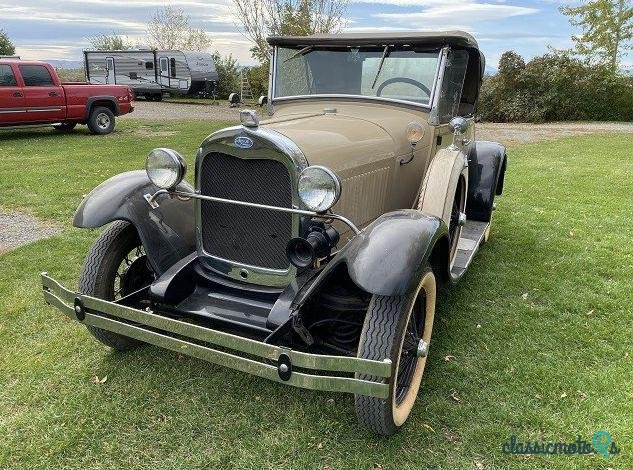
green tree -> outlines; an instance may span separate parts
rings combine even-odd
[[[87,38],[90,45],[91,49],[96,50],[114,51],[117,50],[127,50],[132,48],[127,37],[119,35],[113,32],[112,34],[101,34]]]
[[[147,27],[147,33],[150,46],[154,49],[171,50],[175,49],[201,51],[208,50],[211,44],[211,40],[206,32],[200,29],[193,28],[190,24],[190,18],[183,9],[176,8],[167,6],[162,9],[155,11],[153,16]]]
[[[631,49],[633,36],[633,11],[632,0],[589,0],[578,6],[564,6],[560,8],[561,12],[569,17],[571,24],[581,28],[583,34],[572,37],[576,45],[575,52],[590,59],[591,61],[607,65],[613,73],[617,73],[620,60],[625,50]]]
[[[15,48],[13,44],[4,30],[0,29],[0,55],[4,55],[9,56],[15,54]]]
[[[498,74],[485,78],[480,94],[478,112],[484,120],[503,122],[535,122],[592,120],[601,121],[629,121],[633,119],[633,77],[613,73],[606,64],[590,64],[564,51],[551,50],[547,54],[535,57],[527,63],[514,52],[505,52],[500,59]]]
[[[240,75],[238,69],[237,62],[231,55],[225,56],[221,56],[219,52],[215,50],[213,57],[218,77],[217,97],[221,99],[227,99],[230,93],[236,92],[240,92]]]

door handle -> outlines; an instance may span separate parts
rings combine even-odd
[[[23,97],[23,94],[20,92],[14,92],[13,95],[13,97]]]
[[[57,93],[53,91],[52,91],[47,94],[51,97],[57,96]]]

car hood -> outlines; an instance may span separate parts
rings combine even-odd
[[[348,170],[376,162],[394,158],[396,154],[396,144],[389,132],[378,124],[368,119],[348,115],[329,113],[307,113],[280,116],[275,119],[263,121],[261,125],[287,136],[302,150],[310,165],[323,165],[337,172],[346,173]]]

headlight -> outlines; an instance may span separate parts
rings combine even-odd
[[[173,188],[181,182],[185,175],[186,171],[186,164],[182,156],[173,150],[165,148],[158,148],[151,151],[148,156],[146,162],[146,171],[148,176],[152,183],[161,188],[165,189],[169,189]]]
[[[337,176],[330,169],[320,166],[311,166],[304,169],[299,175],[298,188],[299,197],[305,206],[310,210],[317,212],[324,212],[331,208],[339,199],[341,192],[341,185]]]

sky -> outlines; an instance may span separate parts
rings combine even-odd
[[[0,0],[0,28],[6,31],[16,46],[16,53],[25,59],[82,61],[81,51],[88,43],[86,38],[92,35],[115,32],[127,36],[132,43],[144,44],[145,27],[155,9],[168,5],[184,9],[191,19],[192,26],[206,30],[213,41],[209,50],[217,50],[222,54],[232,54],[243,66],[253,63],[249,52],[250,42],[241,32],[237,18],[233,14],[232,0],[177,0],[162,2],[147,0],[19,0]],[[558,9],[561,3],[575,0],[351,0],[346,15],[346,31],[448,30],[453,29],[465,30],[474,35],[485,55],[489,66],[496,68],[500,55],[507,50],[514,50],[527,59],[545,53],[548,45],[558,48],[567,48],[572,45],[571,36],[575,31]]]

